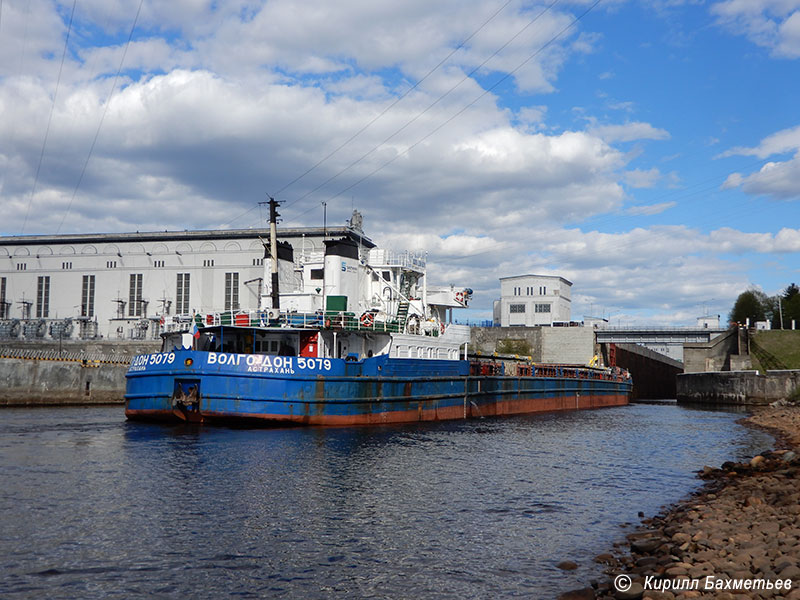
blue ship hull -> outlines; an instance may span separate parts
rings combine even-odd
[[[627,404],[631,388],[630,378],[606,377],[594,369],[535,369],[528,375],[471,375],[469,360],[431,360],[390,358],[384,355],[356,361],[332,359],[205,352],[186,349],[135,357],[127,374],[126,415],[131,419],[201,422],[254,422],[265,425],[337,425],[378,424],[467,418],[601,407]]]

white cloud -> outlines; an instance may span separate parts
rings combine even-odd
[[[789,57],[800,57],[800,10],[790,16],[780,25],[778,33],[779,42],[777,48],[777,54]]]
[[[763,139],[758,146],[750,148],[746,147],[735,147],[721,154],[721,158],[739,155],[765,158],[773,155],[796,151],[795,155],[787,161],[771,161],[764,164],[758,172],[748,175],[736,172],[729,175],[723,184],[722,189],[741,187],[744,192],[754,195],[764,195],[787,200],[800,199],[800,125],[771,134]]]
[[[717,22],[737,34],[745,36],[757,45],[767,48],[776,56],[790,58],[800,58],[800,2],[796,0],[726,0],[711,5],[711,13],[717,17]]]
[[[755,156],[760,158],[764,158],[776,154],[780,154],[800,149],[800,125],[779,131],[764,138],[758,146],[750,148],[746,147],[735,147],[721,154],[720,157],[726,157],[738,155],[749,156]]]
[[[620,102],[609,103],[607,108],[614,110],[621,110],[627,112],[632,112],[635,108],[635,103],[628,101]]]
[[[766,162],[758,172],[747,176],[737,173],[731,174],[723,184],[723,190],[741,186],[744,192],[753,195],[765,195],[787,200],[800,200],[800,152],[795,157],[788,161],[782,162]]]
[[[777,234],[765,233],[747,233],[728,228],[724,228],[711,232],[709,238],[711,242],[719,246],[720,251],[728,253],[743,253],[747,252],[770,253],[789,253],[800,252],[800,229],[782,228]]]
[[[547,110],[547,106],[528,106],[521,108],[518,112],[518,119],[521,125],[528,131],[538,131],[543,125]]]
[[[289,182],[288,174],[297,174],[327,156],[388,105],[391,97],[374,80],[354,79],[353,88],[370,90],[357,98],[345,94],[327,95],[319,88],[285,84],[267,79],[256,84],[224,78],[208,71],[175,70],[128,84],[111,99],[100,134],[77,196],[81,198],[101,197],[108,210],[124,222],[124,205],[115,203],[120,181],[125,181],[124,196],[141,197],[140,213],[156,220],[159,210],[147,202],[196,203],[200,200],[230,208],[219,213],[233,215]],[[395,198],[395,203],[373,208],[379,217],[391,220],[401,202],[408,214],[423,214],[430,227],[446,228],[453,213],[448,207],[471,206],[464,214],[464,228],[503,222],[508,215],[560,221],[588,216],[617,207],[624,196],[615,181],[615,171],[624,165],[624,155],[594,136],[574,131],[551,135],[521,132],[508,121],[513,115],[497,108],[489,95],[443,128],[455,111],[448,101],[427,110],[432,97],[418,90],[350,144],[347,151],[332,156],[309,177],[295,185],[284,199],[292,202],[283,213],[287,219],[296,219],[323,199],[330,198],[331,218],[345,218],[349,202],[337,198],[338,192],[361,181],[353,192],[365,201],[380,197]],[[106,102],[108,82],[61,90],[33,204],[41,210],[45,192],[68,200],[72,196]],[[12,101],[11,88],[0,88],[0,105],[8,107],[9,119],[0,121],[0,145],[22,160],[13,180],[5,181],[3,193],[25,199],[30,192],[40,149],[38,136],[51,102],[44,88],[30,85],[15,92],[27,96],[28,102]],[[65,228],[100,227],[91,203],[74,203]],[[178,224],[179,228],[218,225],[202,213],[191,212]],[[171,181],[157,197],[136,182]],[[302,201],[315,187],[336,175],[336,179]],[[147,225],[140,216],[128,215],[140,230]],[[10,232],[22,225],[12,219],[4,223]],[[346,89],[345,79],[337,81],[337,90]],[[170,225],[153,220],[156,230]],[[22,141],[30,142],[20,155]]]
[[[652,188],[662,176],[660,172],[656,167],[648,170],[635,169],[627,171],[624,174],[625,183],[634,188]],[[652,215],[656,213],[648,213]]]
[[[588,129],[591,133],[603,139],[606,143],[625,142],[648,139],[659,140],[669,139],[669,133],[665,130],[654,127],[648,123],[640,122],[629,122],[629,123],[614,125],[593,125]]]
[[[660,214],[667,210],[676,206],[676,202],[664,202],[651,205],[646,205],[632,206],[626,209],[625,214],[633,216],[650,216]]]

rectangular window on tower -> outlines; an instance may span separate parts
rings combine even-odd
[[[95,314],[94,310],[95,294],[95,275],[83,275],[82,281],[81,317],[93,317]]]
[[[142,316],[142,292],[143,274],[131,274],[130,277],[128,316]]]
[[[188,314],[190,310],[190,273],[179,273],[177,276],[176,301],[176,314]]]
[[[50,284],[50,276],[40,276],[37,280],[37,293],[36,316],[38,318],[49,318],[49,306]]]
[[[239,310],[239,273],[225,273],[225,310]]]

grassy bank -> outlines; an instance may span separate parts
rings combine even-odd
[[[780,369],[800,369],[800,330],[772,330],[770,331],[757,331],[751,338],[751,355],[753,367],[761,371]]]

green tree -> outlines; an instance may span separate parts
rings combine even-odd
[[[791,328],[791,323],[794,319],[796,327],[800,327],[800,290],[796,284],[792,283],[787,287],[782,296],[782,304],[781,308],[783,316],[783,328]]]
[[[767,309],[771,310],[769,299],[762,291],[751,288],[739,295],[731,311],[729,318],[730,322],[744,324],[749,318],[751,326],[754,326],[756,321],[764,321],[767,317]]]

